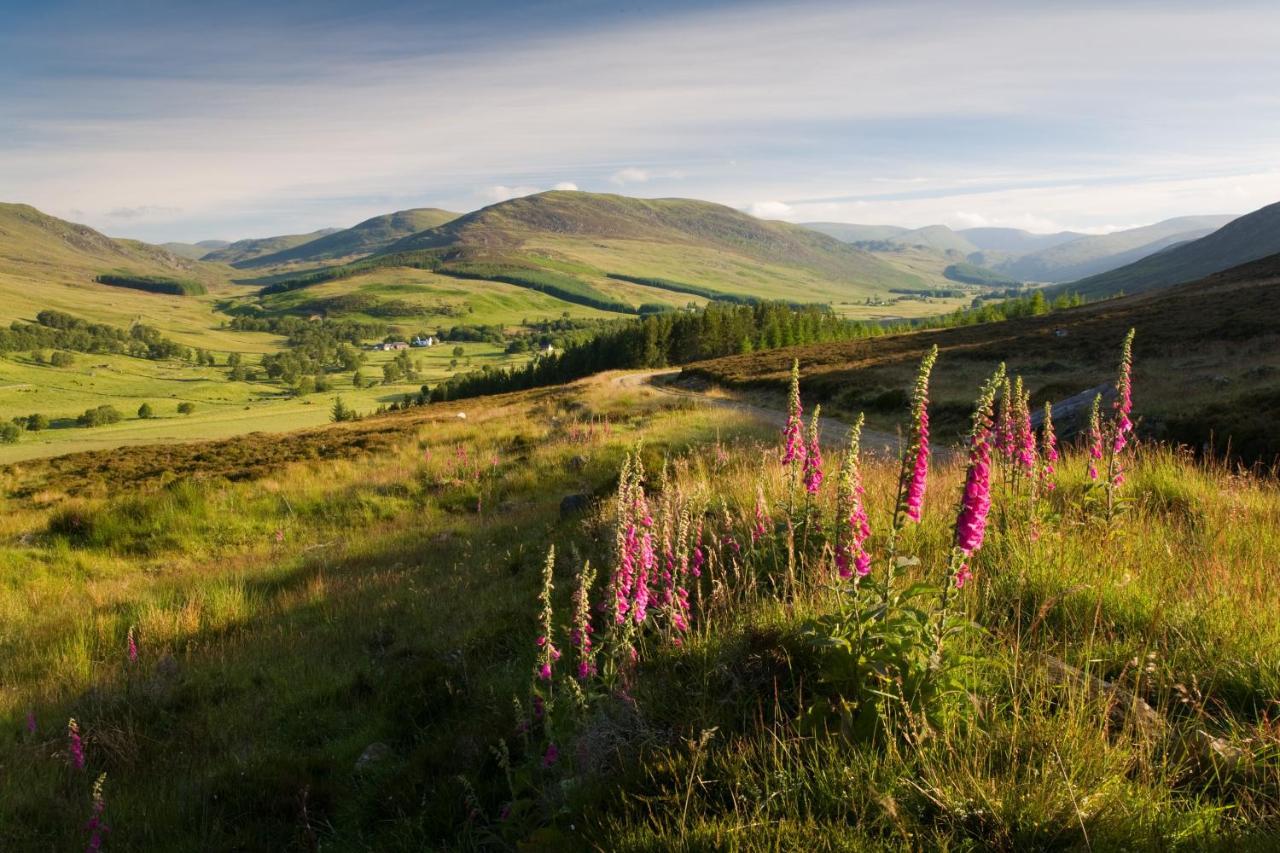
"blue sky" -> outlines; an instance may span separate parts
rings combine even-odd
[[[1280,197],[1280,3],[1145,3],[593,2],[346,3],[0,2],[0,200],[25,202],[117,235],[153,240],[233,239],[346,225],[379,213],[418,205],[468,210],[512,196],[559,186],[639,195],[705,198],[781,219],[1105,231],[1187,214],[1247,212]]]

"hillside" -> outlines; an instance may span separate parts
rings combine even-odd
[[[996,227],[977,227],[957,230],[957,234],[981,251],[1003,253],[1011,255],[1022,255],[1042,250],[1086,236],[1078,232],[1066,231],[1046,234],[1034,233],[1020,229]]]
[[[194,243],[170,242],[159,244],[159,248],[189,260],[201,260],[211,252],[224,249],[230,245],[229,241],[217,240],[206,240]]]
[[[882,241],[906,233],[911,229],[890,225],[863,225],[850,223],[828,222],[807,222],[800,224],[804,227],[823,233],[847,243],[854,243],[872,241]]]
[[[379,251],[407,236],[442,225],[456,218],[458,214],[434,208],[418,208],[372,217],[350,228],[339,230],[289,248],[237,262],[235,266],[242,268],[252,268],[299,263],[311,263],[355,258]]]
[[[1167,289],[1084,305],[1076,309],[998,323],[890,336],[863,341],[776,350],[703,362],[685,369],[685,375],[731,387],[777,389],[784,384],[792,358],[800,358],[805,387],[829,405],[850,413],[865,409],[874,422],[884,391],[903,386],[923,351],[936,343],[941,353],[936,374],[944,388],[967,389],[975,386],[974,365],[1003,361],[1025,377],[1036,402],[1061,400],[1108,381],[1114,358],[1111,345],[1129,328],[1137,328],[1135,394],[1148,434],[1186,442],[1198,447],[1211,440],[1249,458],[1270,460],[1280,454],[1280,436],[1272,425],[1280,419],[1280,351],[1275,346],[1276,316],[1280,316],[1280,254],[1194,282]],[[935,418],[942,432],[959,430],[965,422],[966,397],[938,394]]]
[[[640,199],[614,195],[556,191],[501,202],[397,242],[378,253],[384,264],[426,253],[444,265],[444,270],[489,277],[504,275],[513,279],[533,273],[594,294],[590,299],[612,299],[636,306],[651,301],[683,304],[691,296],[728,296],[833,303],[839,309],[887,293],[893,287],[920,287],[923,281],[837,239],[788,223],[760,220],[726,206],[688,199]]]
[[[996,271],[1027,281],[1067,282],[1115,269],[1156,253],[1175,244],[1204,237],[1233,220],[1234,216],[1194,216],[1175,218],[1147,226],[1099,235],[1088,235],[992,265]]]
[[[907,246],[922,246],[943,252],[953,252],[966,255],[976,252],[978,247],[945,225],[933,225],[900,233],[887,238],[889,242]]]
[[[1079,280],[1064,288],[1091,298],[1110,296],[1120,292],[1135,293],[1182,283],[1225,270],[1280,252],[1280,203],[1275,203],[1233,220],[1212,233],[1182,245],[1178,245],[1120,268]]]
[[[252,238],[235,241],[207,252],[199,258],[205,262],[224,263],[240,268],[262,256],[283,252],[335,233],[342,229],[326,228],[305,234],[276,236],[265,238]]]

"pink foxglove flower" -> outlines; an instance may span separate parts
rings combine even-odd
[[[104,819],[105,807],[105,798],[104,791],[106,774],[102,773],[98,778],[93,786],[91,815],[85,829],[89,832],[89,839],[86,850],[90,853],[96,853],[101,850],[106,836],[110,831]]]
[[[553,619],[552,602],[555,549],[551,546],[543,569],[542,588],[539,598],[542,607],[540,628],[541,633],[537,640],[538,654],[538,661],[535,671],[538,678],[544,681],[550,681],[552,677],[553,665],[560,657],[560,652],[556,649],[553,639]]]
[[[1015,455],[1021,474],[1030,479],[1035,473],[1037,462],[1037,454],[1035,438],[1031,420],[1029,393],[1023,389],[1022,379],[1019,375],[1015,383]]]
[[[557,763],[559,756],[559,751],[557,747],[554,743],[549,743],[542,759],[542,767],[549,768]]]
[[[1055,466],[1059,458],[1059,454],[1052,416],[1052,404],[1045,402],[1041,436],[1041,458],[1040,479],[1042,487],[1049,492],[1055,488]]]
[[[871,558],[865,547],[871,532],[863,500],[864,492],[860,467],[860,435],[865,418],[861,413],[851,430],[848,449],[837,486],[837,504],[835,560],[840,577],[847,580],[856,574],[861,577],[869,573]]]
[[[82,770],[85,766],[85,756],[84,749],[79,727],[75,718],[70,718],[68,725],[68,746],[72,764],[75,769]]]
[[[753,523],[751,533],[751,540],[753,545],[766,536],[773,523],[767,508],[762,484],[757,484],[757,489]]]
[[[988,515],[991,505],[991,471],[993,406],[996,392],[1003,370],[1003,364],[994,376],[984,385],[975,408],[969,440],[968,462],[965,483],[955,529],[955,547],[959,554],[959,563],[953,579],[957,587],[962,587],[972,575],[968,560],[983,544]]]
[[[136,662],[138,658],[138,648],[135,637],[134,629],[132,626],[128,629],[127,636],[127,657],[130,662]]]
[[[1098,463],[1103,459],[1104,449],[1100,410],[1101,402],[1101,395],[1097,394],[1094,399],[1091,410],[1088,429],[1089,457],[1088,475],[1093,481],[1099,478]]]
[[[800,465],[804,462],[806,452],[799,385],[799,369],[798,360],[794,360],[792,365],[788,406],[788,415],[783,434],[784,446],[782,460],[783,465],[789,467]]]
[[[919,522],[921,518],[926,487],[930,454],[929,439],[928,388],[930,374],[939,353],[935,344],[922,360],[917,377],[912,398],[912,433],[904,467],[904,474],[908,476],[905,491],[904,511],[908,519]]]
[[[803,480],[806,491],[810,495],[815,495],[820,491],[824,478],[822,468],[823,462],[820,445],[820,406],[815,406],[808,429],[806,453],[803,462]]]
[[[1123,342],[1121,364],[1116,386],[1117,390],[1117,398],[1113,405],[1115,414],[1112,432],[1111,479],[1112,485],[1119,486],[1123,481],[1123,475],[1119,457],[1127,445],[1129,435],[1133,429],[1133,424],[1130,418],[1132,411],[1132,346],[1136,330],[1130,329]]]
[[[595,657],[593,651],[591,616],[589,596],[595,573],[588,561],[580,573],[574,596],[574,621],[569,640],[576,651],[577,665],[577,677],[581,680],[585,680],[596,673]]]

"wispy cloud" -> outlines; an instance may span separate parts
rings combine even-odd
[[[645,15],[548,4],[467,10],[441,5],[432,16],[335,3],[267,10],[249,26],[232,14],[109,15],[90,6],[9,21],[0,39],[0,68],[9,84],[0,91],[0,184],[5,195],[62,213],[81,209],[90,223],[154,238],[196,238],[249,228],[290,231],[358,220],[375,198],[388,207],[433,204],[459,209],[570,182],[585,189],[701,197],[760,210],[790,219],[833,218],[924,225],[962,212],[988,218],[1087,228],[1201,212],[1238,212],[1280,198],[1273,170],[1280,144],[1280,8],[1270,4],[1053,5],[1026,16],[1015,3],[807,3],[799,6],[667,4]],[[495,36],[484,15],[499,10],[524,26],[521,38]],[[113,210],[179,207],[171,216],[112,217]]]

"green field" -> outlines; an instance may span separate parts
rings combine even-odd
[[[17,444],[0,445],[0,464],[56,454],[140,444],[222,438],[249,432],[282,432],[329,423],[333,398],[340,394],[347,405],[364,414],[418,392],[421,386],[484,364],[503,366],[523,364],[529,356],[507,356],[499,346],[482,343],[450,343],[410,351],[414,361],[422,363],[419,380],[381,384],[381,366],[395,357],[391,352],[368,352],[362,375],[380,382],[370,388],[353,389],[351,374],[332,374],[333,390],[299,397],[274,382],[234,382],[227,379],[227,367],[196,367],[186,363],[159,362],[119,355],[75,354],[76,364],[63,369],[35,363],[28,354],[0,356],[0,409],[7,417],[43,414],[52,422],[48,430],[23,433]],[[110,403],[126,417],[121,423],[89,428],[75,426],[74,419],[88,408]],[[151,405],[157,416],[147,420],[135,415],[144,402]],[[177,414],[176,406],[183,401],[195,404],[195,411],[188,415]],[[450,367],[455,346],[465,351],[456,369]]]

